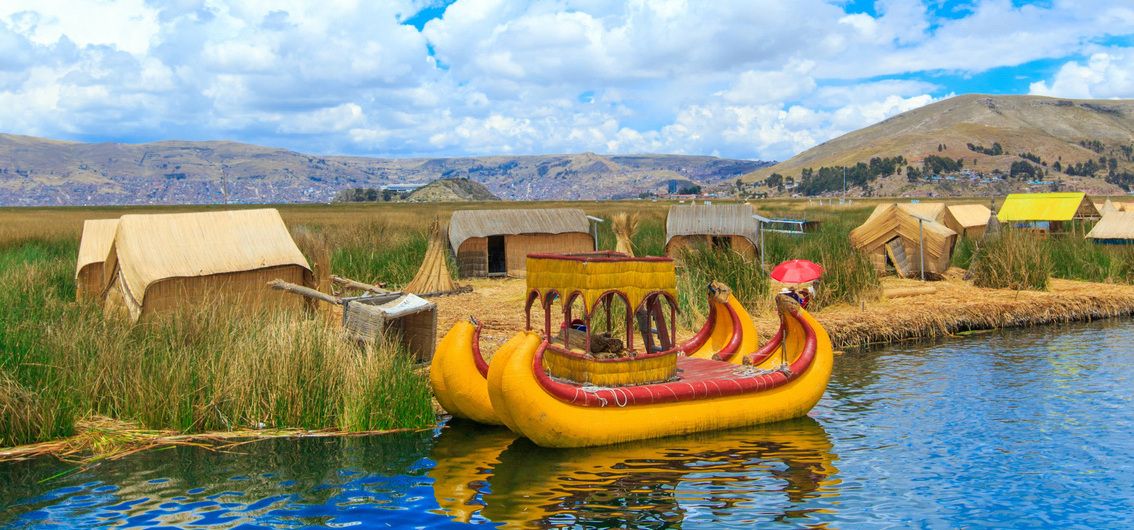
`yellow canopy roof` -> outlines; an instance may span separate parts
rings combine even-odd
[[[632,309],[637,309],[646,297],[653,293],[662,292],[676,299],[676,284],[674,263],[671,258],[655,257],[635,258],[608,252],[603,253],[568,255],[544,254],[532,254],[527,257],[527,282],[528,292],[537,291],[545,300],[548,292],[555,291],[565,300],[578,291],[582,296],[587,314],[591,312],[599,298],[607,292],[616,291],[625,295]]]
[[[1079,192],[1059,193],[1009,194],[1005,200],[997,216],[998,220],[1002,222],[1021,221],[1068,221],[1074,219],[1085,198],[1085,193]]]

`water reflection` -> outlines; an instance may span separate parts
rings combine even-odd
[[[592,527],[622,526],[651,528],[679,524],[692,514],[701,522],[728,523],[742,513],[744,520],[777,520],[806,518],[819,507],[807,507],[808,499],[837,495],[836,460],[831,441],[821,425],[810,417],[795,421],[725,432],[638,442],[619,446],[562,450],[541,448],[524,439],[514,440],[506,431],[455,424],[442,432],[431,454],[436,466],[429,471],[441,509],[457,521],[469,521],[475,514],[494,522],[537,527],[568,525]]]

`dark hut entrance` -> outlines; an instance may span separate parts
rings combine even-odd
[[[505,236],[501,235],[496,235],[487,237],[488,269],[489,276],[502,276],[507,274],[507,263],[505,247]]]

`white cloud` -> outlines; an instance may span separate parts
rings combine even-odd
[[[1088,62],[1068,61],[1052,79],[1032,84],[1032,92],[1095,97],[1130,97],[1133,49],[1098,49],[1108,37],[1134,34],[1134,6],[1119,0],[1054,1],[1049,7],[1015,6],[1008,0],[975,0],[968,15],[958,20],[934,18],[925,3],[906,0],[876,0],[877,16],[847,13],[837,2],[761,0],[600,2],[596,0],[458,0],[421,30],[399,23],[432,2],[425,0],[358,1],[252,0],[6,0],[0,4],[0,123],[7,132],[74,138],[152,140],[172,138],[248,140],[301,150],[380,155],[445,155],[590,151],[712,153],[735,157],[781,159],[838,135],[935,100],[952,88],[925,73],[979,73],[995,67],[1094,53]]]
[[[1070,61],[1064,64],[1055,75],[1050,84],[1044,81],[1038,81],[1030,85],[1030,94],[1058,97],[1077,98],[1134,98],[1134,49],[1125,52],[1111,53],[1103,52],[1092,54],[1085,64],[1075,61]]]

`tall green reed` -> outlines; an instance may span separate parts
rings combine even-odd
[[[1009,228],[1004,228],[997,234],[984,238],[977,247],[971,261],[970,273],[974,284],[979,287],[1011,289],[1018,290],[1047,290],[1053,270],[1052,254],[1047,240],[1033,233]]]
[[[200,304],[198,309],[133,324],[121,318],[103,316],[100,306],[74,300],[73,267],[75,244],[54,242],[24,242],[0,250],[0,384],[0,446],[62,437],[73,433],[75,420],[89,414],[105,415],[151,428],[195,432],[259,427],[362,430],[428,426],[434,421],[427,380],[416,372],[410,359],[387,345],[362,350],[342,340],[337,323],[311,318],[303,313],[248,313],[232,305]]]

